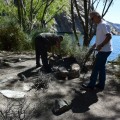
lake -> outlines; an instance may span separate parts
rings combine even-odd
[[[113,34],[112,39],[113,51],[112,52],[108,58],[108,61],[111,61],[116,59],[120,54],[120,36],[114,35]],[[95,40],[95,36],[94,36],[90,44],[92,45],[93,44]]]

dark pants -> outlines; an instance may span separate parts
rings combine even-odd
[[[90,83],[87,85],[94,88],[97,80],[98,74],[99,76],[99,81],[98,86],[103,89],[104,89],[106,77],[106,73],[105,66],[107,59],[111,52],[98,52],[97,56],[96,54],[96,59],[94,65],[90,79]]]
[[[36,59],[36,66],[40,66],[40,58],[41,56],[42,63],[45,70],[49,70],[50,68],[49,63],[48,65],[47,52],[47,44],[46,39],[39,36],[39,38],[38,36],[35,40],[35,45]]]

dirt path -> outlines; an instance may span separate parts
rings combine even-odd
[[[30,117],[30,113],[28,111],[32,110],[35,106],[34,114],[31,113],[31,119],[34,120],[120,120],[120,85],[119,81],[111,71],[113,71],[113,69],[109,64],[107,71],[107,81],[106,85],[105,90],[101,92],[93,91],[82,91],[80,90],[80,86],[83,82],[88,80],[90,75],[90,71],[84,76],[85,75],[81,73],[80,78],[76,78],[71,80],[59,80],[55,78],[53,73],[47,74],[42,74],[42,77],[49,79],[50,76],[49,86],[48,89],[43,89],[35,90],[37,89],[32,89],[29,91],[27,91],[33,84],[35,80],[39,75],[38,69],[35,69],[35,58],[34,54],[15,54],[5,55],[8,53],[2,54],[4,53],[0,53],[0,60],[9,60],[5,62],[10,64],[1,65],[0,68],[0,90],[5,90],[3,89],[21,91],[26,93],[25,97],[26,103],[30,103],[29,108],[27,111]],[[63,99],[72,104],[70,109],[64,113],[60,115],[55,115],[52,113],[52,109],[54,105],[54,103],[56,99]],[[6,108],[7,103],[9,100],[14,101],[14,99],[9,99],[0,94],[0,109],[2,109],[3,113],[5,113],[4,109]],[[20,74],[24,74],[26,78],[25,77],[24,81],[20,81],[21,79],[19,75],[22,75]],[[22,101],[21,98],[20,101]]]

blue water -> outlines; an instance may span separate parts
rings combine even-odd
[[[112,42],[113,50],[109,57],[108,56],[108,61],[111,61],[116,59],[120,54],[120,36],[114,35],[112,37]],[[92,45],[95,41],[95,36],[94,36],[90,44]]]

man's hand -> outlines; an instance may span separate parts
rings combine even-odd
[[[97,46],[97,50],[100,51],[102,49],[103,45],[101,44]]]

